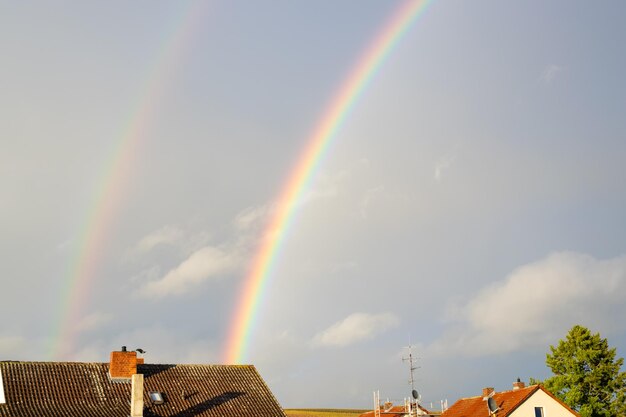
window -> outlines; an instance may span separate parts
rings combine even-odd
[[[535,407],[535,417],[544,417],[543,407]]]

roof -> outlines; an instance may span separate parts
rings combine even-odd
[[[137,372],[144,375],[144,417],[164,416],[173,417],[207,416],[218,417],[285,417],[283,410],[253,365],[172,365],[138,364]],[[0,417],[20,417],[24,416],[53,417],[128,417],[130,413],[131,382],[112,381],[108,376],[109,363],[47,362],[0,362],[6,404],[0,404]],[[150,402],[149,391],[160,391],[165,399],[163,404],[157,405]]]
[[[407,411],[405,405],[397,405],[386,409],[383,407],[381,407],[380,417],[401,417],[407,415]],[[374,410],[370,410],[360,415],[360,417],[374,417]],[[432,414],[425,408],[418,404],[419,409],[426,415]]]
[[[500,410],[497,413],[497,417],[505,417],[509,415],[536,392],[540,390],[544,392],[556,401],[571,411],[573,415],[578,416],[578,414],[548,391],[544,389],[541,385],[532,385],[527,387],[501,392],[494,393],[493,397]],[[488,407],[485,400],[481,395],[476,397],[464,398],[458,400],[449,408],[442,413],[441,417],[489,417]]]

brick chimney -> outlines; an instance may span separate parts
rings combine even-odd
[[[110,355],[110,362],[109,375],[112,380],[127,381],[131,379],[132,375],[137,374],[137,353],[134,351],[127,351],[126,346],[122,346],[122,351],[113,351]]]
[[[493,391],[494,393],[494,388],[492,387],[484,387],[482,391],[482,396],[485,397],[489,396]]]
[[[513,390],[517,390],[525,388],[525,383],[521,381],[519,377],[518,377],[516,381],[516,382],[513,383]]]

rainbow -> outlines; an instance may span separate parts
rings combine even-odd
[[[310,182],[330,144],[355,104],[391,51],[432,0],[414,0],[403,2],[367,49],[330,103],[319,122],[307,141],[303,152],[277,200],[276,208],[264,232],[264,236],[254,257],[247,275],[244,279],[228,335],[224,353],[224,362],[231,364],[243,363],[245,359],[260,300],[271,275],[281,245],[293,220],[296,206]]]
[[[58,316],[54,318],[54,324],[50,338],[49,358],[57,360],[72,358],[73,346],[79,331],[77,327],[86,312],[90,297],[91,288],[100,266],[121,205],[127,193],[128,179],[132,178],[134,163],[148,132],[153,119],[156,115],[159,101],[182,58],[188,54],[186,50],[192,44],[191,40],[207,14],[207,2],[190,2],[189,7],[174,18],[158,50],[155,61],[139,89],[138,97],[120,133],[113,142],[112,151],[105,162],[97,183],[91,205],[78,233],[77,250],[70,259],[60,298],[61,304]]]

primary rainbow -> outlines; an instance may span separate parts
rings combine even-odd
[[[188,7],[182,10],[171,22],[157,50],[156,60],[150,67],[138,91],[137,98],[121,131],[113,140],[112,152],[103,166],[99,180],[95,187],[94,197],[78,235],[76,250],[69,262],[67,273],[61,293],[60,308],[50,335],[49,359],[71,359],[74,342],[80,330],[77,326],[82,320],[89,302],[91,289],[106,250],[119,208],[125,197],[129,179],[133,177],[134,162],[138,151],[145,140],[163,92],[181,60],[187,53],[186,49],[192,44],[191,39],[206,13],[207,2],[190,2]]]
[[[309,138],[302,154],[278,198],[276,208],[265,230],[263,239],[246,276],[235,308],[234,319],[231,325],[224,354],[224,362],[234,364],[245,361],[248,346],[258,306],[274,264],[275,260],[293,217],[297,203],[306,189],[326,150],[356,101],[365,89],[392,49],[432,0],[414,0],[403,2],[367,49],[333,99]]]

